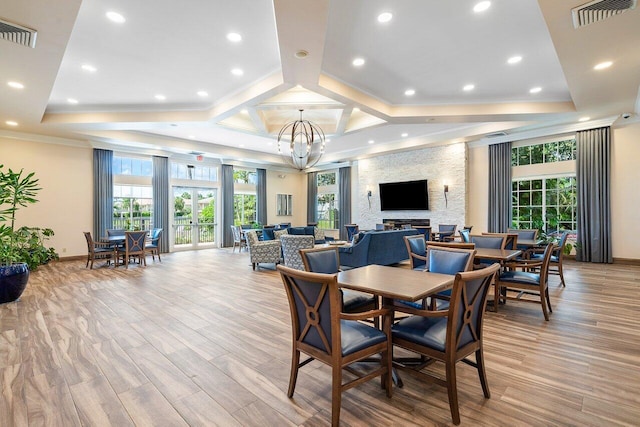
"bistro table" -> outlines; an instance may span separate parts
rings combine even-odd
[[[496,249],[476,247],[476,251],[475,258],[486,259],[502,263],[510,260],[522,254],[523,250]]]
[[[453,285],[456,276],[452,275],[394,267],[377,265],[369,265],[362,267],[338,272],[338,283],[340,287],[382,296],[383,306],[391,311],[389,315],[393,319],[394,308],[393,301],[396,299],[410,301],[417,301],[449,288]],[[394,381],[400,387],[404,386],[402,381],[395,370],[392,374]]]

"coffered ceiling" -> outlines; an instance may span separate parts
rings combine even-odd
[[[71,0],[50,3],[33,0],[4,0],[0,5],[0,19],[39,31],[34,49],[0,39],[0,133],[13,137],[24,133],[59,137],[90,146],[114,145],[122,149],[184,154],[196,152],[225,161],[249,161],[260,164],[281,164],[275,137],[284,124],[302,115],[322,128],[329,139],[321,164],[346,161],[378,153],[457,141],[473,141],[501,131],[509,134],[576,122],[583,117],[595,120],[637,112],[640,81],[640,14],[637,8],[576,30],[570,11],[585,0],[492,0],[488,10],[473,12],[478,1],[383,0],[194,0],[182,3],[166,0]],[[126,21],[117,24],[106,17],[107,12],[118,12]],[[592,67],[604,61],[612,61],[612,66],[599,72]],[[387,23],[377,20],[384,12],[392,14]],[[20,82],[25,88],[8,87],[7,82]],[[231,32],[242,38],[232,42]]]

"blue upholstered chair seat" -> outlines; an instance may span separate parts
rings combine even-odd
[[[350,313],[356,311],[358,308],[374,303],[375,297],[369,294],[350,290],[342,289],[343,305],[343,310]]]
[[[342,356],[346,356],[368,347],[381,343],[386,341],[386,336],[384,332],[380,330],[356,321],[344,320],[340,320],[341,328],[341,342]]]
[[[447,317],[437,318],[433,318],[418,316],[411,316],[401,320],[392,326],[392,332],[395,337],[400,338],[426,346],[440,351],[444,351],[445,347],[447,324]]]
[[[522,284],[533,285],[540,285],[540,275],[535,273],[526,272],[518,271],[508,271],[501,274],[499,280],[502,282],[509,282]]]

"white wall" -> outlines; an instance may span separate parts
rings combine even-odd
[[[640,235],[640,191],[637,186],[640,181],[640,167],[638,163],[640,156],[640,123],[612,128],[611,199],[612,229],[612,250],[614,258],[640,260],[640,241],[635,237]],[[474,227],[473,232],[487,231],[488,218],[488,146],[469,147],[469,201],[467,215],[467,222]]]
[[[86,242],[82,232],[92,230],[93,195],[92,184],[92,149],[42,143],[0,137],[0,164],[15,171],[23,169],[27,172],[34,172],[42,189],[37,196],[39,202],[21,209],[17,214],[18,226],[24,225],[50,228],[54,230],[55,236],[47,243],[55,248],[61,257],[83,255],[87,253]]]
[[[352,203],[352,221],[359,224],[361,229],[373,229],[377,223],[381,223],[383,218],[395,218],[408,219],[423,218],[430,219],[432,226],[437,229],[438,224],[457,224],[460,229],[465,223],[466,199],[466,144],[460,143],[385,155],[358,161],[354,169]],[[379,183],[416,180],[428,179],[430,211],[380,211]],[[446,207],[443,189],[445,181],[449,187],[448,202]],[[369,189],[372,193],[370,208],[367,196]]]
[[[276,224],[286,222],[290,222],[295,226],[303,226],[307,224],[307,178],[305,173],[295,172],[287,173],[275,171],[267,171],[267,218],[269,224]],[[276,202],[277,194],[292,194],[293,216],[278,216]]]
[[[468,152],[468,208],[466,214],[466,224],[473,226],[472,233],[477,234],[488,231],[488,207],[489,177],[488,173],[489,163],[488,146],[480,146],[478,147],[469,147]]]
[[[613,257],[627,259],[640,259],[640,212],[640,122],[631,125],[612,128],[611,197],[612,233]]]

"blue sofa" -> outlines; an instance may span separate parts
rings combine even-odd
[[[418,230],[414,229],[408,229],[404,230],[372,231],[365,233],[356,244],[348,247],[339,247],[340,263],[343,266],[354,267],[359,267],[372,264],[385,265],[390,265],[400,262],[409,258],[409,257],[403,237],[413,235],[419,234]]]

